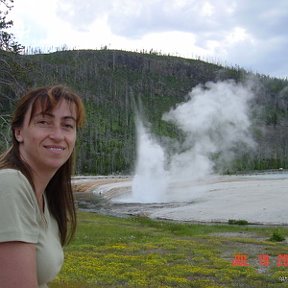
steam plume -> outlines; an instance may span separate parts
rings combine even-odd
[[[249,104],[253,97],[252,89],[248,86],[243,84],[237,84],[233,80],[214,83],[212,82],[196,86],[189,94],[186,102],[179,104],[176,108],[171,110],[163,115],[163,120],[168,121],[174,124],[181,130],[184,135],[184,141],[175,143],[176,152],[168,158],[164,148],[156,141],[147,128],[146,129],[140,121],[138,124],[138,156],[134,180],[132,189],[134,199],[141,202],[160,202],[169,199],[177,200],[177,195],[168,196],[169,185],[176,181],[197,181],[208,177],[214,173],[214,169],[215,163],[212,156],[217,157],[217,161],[221,163],[229,163],[235,155],[235,151],[241,146],[247,149],[253,148],[255,144],[251,135],[250,131]],[[189,192],[193,194],[193,188],[190,187]]]

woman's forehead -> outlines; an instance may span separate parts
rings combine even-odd
[[[66,115],[64,116],[72,116],[76,119],[77,118],[76,107],[75,103],[71,101],[69,101],[65,99],[61,99],[61,100],[54,104],[53,106],[48,103],[48,101],[44,102],[39,101],[41,100],[36,100],[29,108],[26,115],[27,115],[30,120],[29,123],[35,115],[42,114],[55,114],[53,113],[57,112],[57,114],[62,113]]]

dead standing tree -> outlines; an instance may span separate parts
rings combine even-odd
[[[15,41],[15,36],[11,33],[9,33],[9,28],[13,27],[13,21],[6,18],[9,12],[13,7],[14,0],[0,0],[0,151],[8,148],[9,144],[9,136],[10,132],[9,128],[10,118],[10,113],[13,103],[19,94],[23,92],[24,88],[20,80],[23,75],[24,67],[19,63],[21,63],[17,57],[24,48],[25,47]]]

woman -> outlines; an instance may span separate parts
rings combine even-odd
[[[21,98],[16,108],[12,122],[13,141],[12,146],[9,150],[0,156],[0,288],[20,287],[24,288],[45,287],[58,274],[63,262],[63,253],[62,246],[70,241],[75,231],[76,219],[71,186],[71,176],[73,165],[73,153],[75,145],[77,128],[83,125],[85,115],[83,104],[79,96],[63,86],[52,86],[32,90]]]

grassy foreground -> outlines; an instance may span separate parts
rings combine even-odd
[[[259,227],[232,225],[183,224],[152,220],[140,217],[122,218],[100,215],[94,213],[78,212],[79,223],[77,234],[74,240],[65,250],[65,263],[61,272],[49,287],[53,288],[112,287],[131,287],[135,288],[148,287],[194,287],[198,288],[243,287],[288,287],[288,261],[286,257],[288,253],[287,243],[268,240],[273,234],[288,237],[288,227]],[[250,266],[239,266],[246,264]]]

